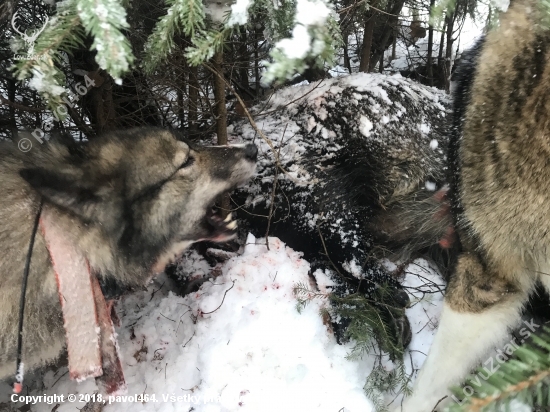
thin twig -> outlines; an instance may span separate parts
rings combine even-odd
[[[159,314],[165,318],[170,321],[175,322],[175,320],[173,320],[167,317],[161,313]]]
[[[203,316],[205,314],[210,314],[216,311],[221,307],[224,302],[226,295],[228,292],[229,291],[233,288],[236,281],[234,280],[231,281],[233,282],[232,286],[225,291],[222,301],[218,307],[214,310],[209,312],[202,312]]]
[[[69,371],[68,370],[58,378],[51,387],[52,388],[58,383],[56,382],[60,382],[58,381],[65,376]]]
[[[342,9],[343,10],[338,11],[338,15],[339,14],[343,13],[350,9],[357,7],[363,3],[364,3],[368,0],[362,0],[360,1],[355,3],[349,6]],[[389,13],[383,10],[377,8],[369,4],[368,6],[369,8],[386,15],[399,18],[400,16],[395,14]]]
[[[192,339],[195,335],[195,331],[193,334],[186,343],[182,346],[183,348],[186,347],[186,346]]]
[[[161,290],[165,283],[164,281],[160,287],[158,287],[160,288],[152,292],[150,300],[151,301],[156,293]]]
[[[278,173],[279,171],[278,167],[275,167],[274,177],[271,196],[269,212],[267,225],[265,237],[266,239],[266,246],[268,251],[270,250],[268,237],[274,208],[275,201],[276,191],[278,180]],[[281,138],[281,143],[279,146],[277,156],[278,157],[280,156],[280,152],[288,124],[286,124]]]
[[[442,401],[448,397],[446,394],[445,396],[440,399],[436,404],[432,410],[431,412],[435,412],[437,407]]]

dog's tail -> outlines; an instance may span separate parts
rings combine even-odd
[[[402,261],[406,261],[420,255],[428,256],[433,259],[444,272],[450,265],[458,247],[458,240],[455,234],[448,196],[447,197],[448,187],[445,186],[435,192],[423,189],[393,199],[376,214],[371,224],[371,229],[377,238],[377,243],[382,245],[380,251],[385,256]]]

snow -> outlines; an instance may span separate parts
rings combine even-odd
[[[395,59],[392,60],[392,46],[385,51],[384,58],[385,63],[384,72],[396,72],[413,70],[420,65],[425,65],[427,56],[428,46],[428,36],[416,40],[415,44],[412,44],[409,27],[412,17],[412,11],[409,7],[405,6],[401,14],[402,18],[399,39],[396,44],[396,48]],[[458,58],[463,51],[467,50],[473,46],[483,33],[485,28],[489,11],[489,3],[478,2],[476,6],[476,14],[474,19],[469,15],[466,17],[458,35],[453,44],[453,49],[451,53],[452,59]],[[492,11],[506,11],[509,4],[509,0],[491,0]],[[432,54],[436,61],[439,54],[440,42],[440,32],[436,31],[434,35]],[[349,36],[350,43],[355,45],[355,40],[353,36]],[[428,21],[423,21],[423,27],[428,28]],[[402,38],[409,39],[403,42]],[[446,39],[444,46],[446,49]]]
[[[206,14],[208,14],[214,23],[223,23],[228,15],[232,9],[232,0],[215,1],[217,0],[207,0],[203,2],[204,6],[204,10]],[[247,11],[248,5],[245,5],[242,1],[237,7],[238,15],[236,16],[239,20],[248,18]],[[244,13],[244,16],[240,15],[240,13]]]
[[[510,2],[510,0],[491,0],[491,2],[496,8],[500,10],[505,11],[508,9]]]
[[[437,187],[436,183],[432,181],[426,181],[425,184],[425,188],[430,191],[435,191]]]
[[[231,14],[229,19],[226,25],[229,27],[236,25],[243,25],[247,23],[248,17],[248,9],[251,3],[251,0],[237,0],[231,7]]]
[[[312,1],[308,0],[298,0],[296,8],[296,13],[295,20],[296,22],[305,26],[320,25],[324,24],[327,18],[331,13],[331,11],[323,1],[317,0]]]
[[[32,69],[32,77],[29,82],[29,87],[43,94],[47,94],[53,96],[59,96],[65,94],[66,92],[65,88],[51,81],[39,67]]]
[[[404,355],[406,360],[410,354],[411,361],[415,370],[419,370],[423,363],[434,338],[443,303],[443,292],[445,288],[444,282],[440,274],[424,259],[418,259],[407,267],[405,278],[402,284],[405,289],[410,294],[411,304],[406,313],[411,325],[412,340],[406,355]],[[408,367],[407,372],[412,372]]]
[[[310,49],[311,45],[311,37],[306,26],[297,25],[292,29],[292,38],[286,38],[281,40],[275,44],[275,48],[280,49],[288,58],[292,59],[296,59],[305,58]]]
[[[291,36],[277,41],[270,53],[272,62],[265,61],[267,70],[262,77],[262,84],[267,85],[277,78],[283,78],[290,79],[300,66],[299,72],[306,68],[303,60],[309,55],[320,56],[331,47],[327,44],[327,36],[331,36],[328,28],[333,22],[338,20],[338,15],[322,0],[296,0],[296,12]]]
[[[365,116],[361,116],[360,121],[360,131],[365,137],[369,137],[370,135],[371,130],[373,129],[373,125],[371,121],[366,117]]]
[[[363,385],[374,363],[374,355],[368,355],[358,362],[346,359],[354,344],[338,345],[329,327],[324,323],[319,311],[329,303],[324,299],[313,299],[299,314],[292,288],[298,283],[311,284],[309,263],[277,238],[269,238],[269,251],[265,240],[249,235],[241,255],[232,258],[215,268],[216,276],[203,283],[199,290],[183,297],[173,294],[165,284],[171,282],[162,275],[145,291],[126,296],[116,309],[123,322],[118,333],[122,362],[128,386],[128,396],[108,399],[103,412],[171,412],[192,410],[196,412],[231,411],[323,411],[368,412],[374,410],[373,404],[364,394]],[[440,277],[425,261],[419,260],[408,267],[404,283],[412,294],[412,307],[407,310],[414,338],[404,359],[412,359],[407,371],[420,368],[432,340],[442,300]],[[79,384],[69,380],[64,367],[55,372],[49,371],[26,383],[36,386],[28,395],[89,394],[96,390],[94,380],[89,380]],[[192,250],[185,266],[188,274],[204,274],[208,265]],[[332,285],[330,277],[318,270],[313,274],[322,292]],[[72,412],[84,402],[60,403],[57,412]],[[31,406],[32,412],[51,412],[51,405],[45,402]]]

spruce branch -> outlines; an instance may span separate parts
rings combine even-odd
[[[215,53],[222,50],[225,41],[233,32],[233,27],[225,28],[219,31],[215,30],[203,31],[192,39],[193,46],[188,49],[185,55],[191,65],[196,66],[208,61],[213,57]]]
[[[364,389],[366,396],[373,401],[376,412],[387,412],[384,397],[384,393],[402,393],[406,395],[410,393],[409,383],[411,377],[407,374],[403,359],[404,348],[401,341],[395,338],[395,331],[391,325],[396,318],[404,315],[404,309],[380,303],[387,300],[391,292],[389,287],[380,286],[372,300],[359,293],[355,293],[345,296],[338,296],[333,293],[323,293],[312,289],[303,283],[299,283],[292,289],[297,300],[297,309],[300,313],[313,299],[327,299],[329,304],[324,306],[321,310],[321,317],[328,315],[334,320],[349,322],[344,333],[345,338],[353,342],[353,346],[347,358],[354,361],[367,353],[376,352],[377,349],[388,354],[394,367],[389,369],[381,363],[382,354],[378,355],[377,362],[365,382]]]
[[[486,412],[510,409],[512,402],[517,402],[534,407],[550,407],[550,329],[545,327],[540,336],[531,335],[533,342],[528,343],[516,349],[513,353],[514,358],[498,365],[498,370],[488,374],[487,369],[479,368],[475,376],[468,378],[463,388],[454,388],[453,392],[457,395],[453,397],[457,402],[449,407],[449,410],[454,412],[463,411]],[[459,404],[458,398],[466,396],[463,390],[467,386],[475,389],[475,393],[462,399]]]
[[[171,53],[174,48],[174,38],[175,34],[182,33],[193,39],[198,32],[203,32],[205,28],[205,13],[203,4],[201,0],[166,0],[169,7],[166,14],[157,23],[145,46],[146,53],[144,63],[145,70],[150,73]],[[213,51],[208,59],[212,57],[215,51]]]
[[[269,83],[290,79],[295,73],[302,73],[309,67],[323,67],[327,65],[331,66],[334,62],[336,50],[342,43],[342,39],[338,23],[335,18],[333,13],[327,17],[323,24],[298,25],[293,29],[292,36],[284,39],[276,43],[270,55],[272,61],[266,64],[267,71],[264,76],[264,82]],[[300,55],[296,56],[289,55],[289,50],[295,49],[294,39],[304,37],[309,39],[309,48]]]
[[[30,78],[29,86],[38,91],[42,98],[46,100],[49,109],[53,111],[63,103],[63,98],[67,93],[65,76],[61,69],[66,63],[66,55],[71,55],[74,49],[84,47],[84,40],[87,33],[93,36],[94,40],[92,48],[96,50],[96,60],[99,66],[107,70],[113,77],[118,78],[129,68],[133,61],[130,44],[120,30],[129,26],[126,21],[126,12],[117,0],[66,0],[58,3],[56,13],[34,44],[34,52],[32,58],[18,62],[13,68],[17,79],[22,80]]]
[[[34,46],[34,52],[30,59],[20,61],[12,67],[18,80],[30,79],[29,85],[39,92],[40,96],[46,100],[48,107],[52,110],[62,104],[62,97],[66,94],[65,77],[60,68],[65,62],[65,54],[70,54],[74,48],[83,46],[85,34],[80,25],[80,19],[77,13],[74,1],[69,0],[57,3],[57,12],[55,17],[51,19],[45,29],[36,40]]]
[[[297,300],[296,308],[299,313],[314,299],[318,298],[325,299],[329,297],[328,294],[315,291],[308,288],[305,284],[300,282],[293,287],[293,293]],[[323,308],[325,313],[329,313],[327,308]]]
[[[406,371],[404,361],[400,360],[394,364],[395,368],[391,370],[387,370],[383,365],[379,364],[375,366],[368,377],[364,387],[364,391],[366,396],[373,401],[376,412],[385,412],[389,410],[385,402],[384,393],[394,393],[399,392],[408,395],[412,392],[408,385],[410,378]]]
[[[121,82],[120,78],[122,74],[128,71],[134,60],[130,43],[122,31],[129,27],[126,18],[126,11],[119,0],[77,0],[77,11],[85,30],[88,34],[92,35],[94,39],[92,47],[97,53],[95,59],[99,66],[104,69],[119,83]]]

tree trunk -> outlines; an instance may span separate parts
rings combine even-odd
[[[18,136],[18,130],[16,120],[15,106],[14,108],[13,105],[9,105],[9,113],[10,113],[8,121],[9,121],[9,125],[13,139],[16,139]],[[15,102],[16,92],[16,83],[14,79],[10,76],[8,82],[8,100],[11,102]],[[40,128],[40,125],[35,126]]]
[[[256,94],[256,99],[259,99],[260,95],[260,84],[259,63],[258,43],[259,41],[258,32],[257,28],[254,28],[254,70]]]
[[[98,69],[97,74],[97,78],[100,78],[99,82],[96,81],[96,85],[88,90],[87,98],[89,94],[89,109],[95,134],[100,134],[117,128],[116,113],[113,100],[113,88],[114,82],[111,77],[107,72]]]
[[[188,80],[185,75],[185,72],[188,72],[188,68],[185,59],[182,59],[181,64],[183,66],[183,70],[179,67],[176,68],[177,72],[176,76],[178,88],[177,86],[178,113],[179,123],[179,129],[184,130],[185,128],[185,106],[184,108],[185,101],[185,97],[184,95],[187,88]]]
[[[428,46],[427,69],[427,75],[429,80],[429,84],[433,87],[434,83],[433,72],[433,60],[432,56],[433,50],[433,37],[434,31],[433,26],[430,22],[429,26],[428,37]],[[430,14],[435,4],[435,0],[430,0]]]
[[[397,23],[394,28],[394,34],[392,48],[392,52],[391,59],[392,61],[396,59],[396,47],[398,32],[398,28]]]
[[[451,15],[447,15],[446,19],[447,23],[447,34],[446,32],[447,41],[445,57],[445,62],[444,66],[445,68],[444,72],[445,78],[445,89],[448,94],[450,91],[450,78],[452,63],[453,32],[454,24],[456,16],[455,11]]]
[[[365,73],[369,71],[370,63],[370,58],[372,46],[373,34],[375,19],[375,12],[373,11],[372,13],[368,13],[365,19],[363,40],[360,65],[359,71]]]
[[[223,51],[219,51],[214,55],[213,62],[213,67],[219,75],[214,76],[214,86],[215,106],[216,122],[217,144],[220,145],[227,145],[227,114],[225,98],[225,83],[223,79]]]
[[[370,71],[374,70],[376,64],[382,59],[392,33],[396,32],[396,28],[398,24],[398,16],[401,12],[404,5],[405,0],[399,0],[394,3],[392,7],[386,10],[387,14],[391,16],[385,18],[384,33],[382,37],[378,46],[372,54],[370,65]]]
[[[196,134],[197,132],[198,126],[197,122],[198,118],[198,103],[199,95],[198,72],[198,66],[189,66],[189,78],[188,82],[189,88],[189,105],[188,122],[190,134]]]
[[[225,97],[225,86],[223,70],[223,51],[219,51],[214,55],[213,62],[213,66],[215,70],[219,75],[214,75],[214,94],[216,103],[215,105],[217,144],[220,145],[228,145],[227,130],[227,113]],[[226,194],[221,197],[220,202],[221,215],[224,217],[230,212],[230,201],[229,194]]]
[[[241,37],[242,46],[239,52],[239,57],[240,63],[239,74],[241,86],[246,89],[247,93],[250,93],[249,76],[249,66],[250,56],[248,50],[248,39],[247,32],[246,28],[242,28]]]
[[[438,57],[438,63],[439,69],[440,71],[443,63],[443,53],[445,40],[446,26],[446,20],[445,20],[442,28],[440,42]]]
[[[343,50],[344,64],[350,74],[352,73],[351,64],[349,56],[348,39],[348,35],[347,31],[342,33],[343,41]]]

